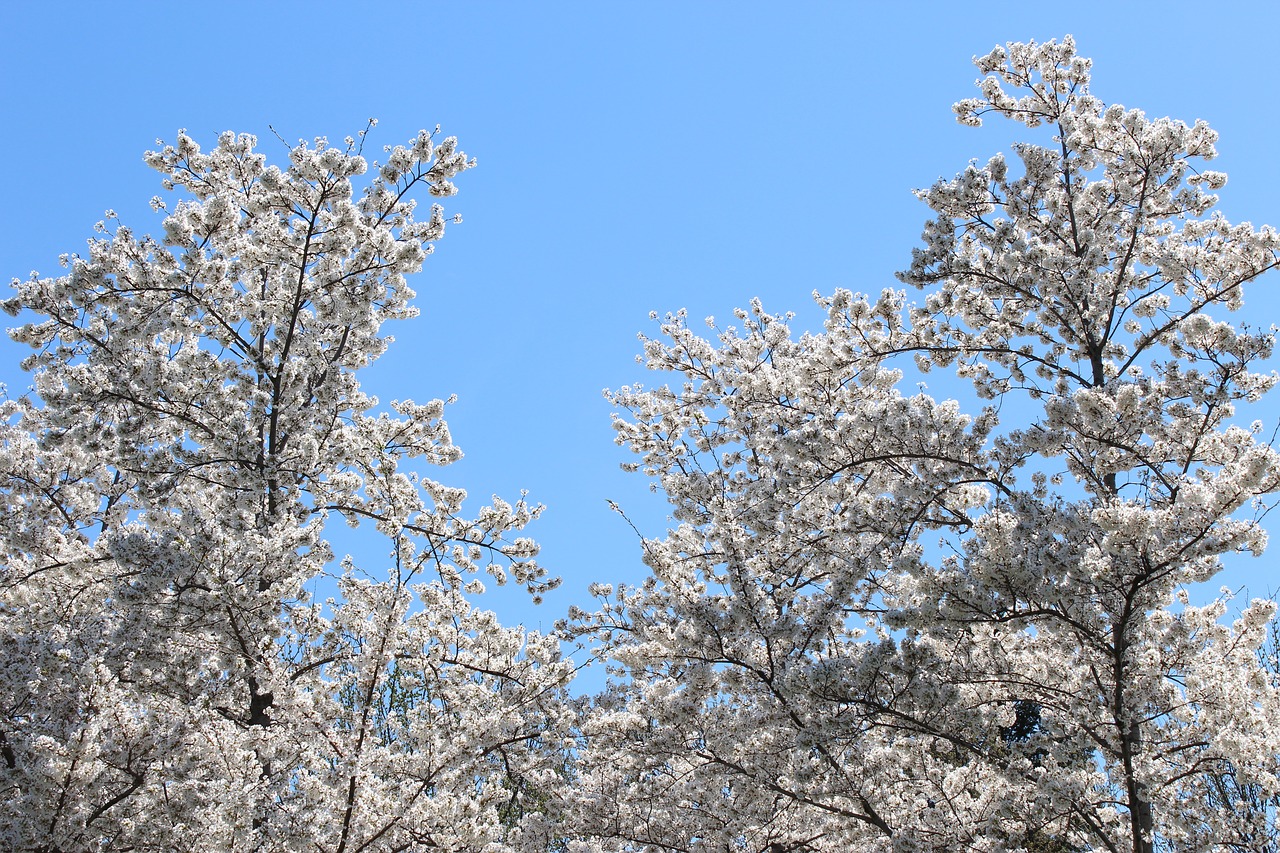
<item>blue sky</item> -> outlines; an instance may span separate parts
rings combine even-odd
[[[1005,41],[1073,36],[1094,65],[1094,94],[1159,115],[1208,120],[1221,134],[1217,167],[1231,175],[1221,205],[1229,219],[1280,223],[1280,109],[1273,72],[1277,15],[1264,3],[1113,3],[1104,3],[331,3],[6,3],[0,13],[0,162],[7,164],[0,211],[0,273],[21,277],[34,269],[54,275],[59,253],[78,251],[107,207],[138,231],[160,230],[146,203],[161,188],[140,154],[182,127],[208,145],[225,129],[256,133],[270,153],[268,124],[290,139],[353,134],[376,115],[375,145],[400,142],[438,123],[479,161],[447,208],[463,214],[414,283],[424,316],[392,330],[399,341],[364,381],[381,399],[460,396],[448,419],[466,458],[439,477],[480,497],[526,490],[549,508],[531,533],[543,543],[543,560],[566,584],[537,610],[507,595],[495,603],[504,620],[547,628],[596,581],[636,580],[641,575],[635,534],[605,503],[616,499],[648,536],[662,532],[666,510],[639,476],[620,473],[602,389],[649,379],[634,359],[650,310],[724,316],[757,295],[771,311],[797,311],[796,328],[819,325],[809,294],[841,287],[877,293],[908,263],[927,212],[910,192],[1009,147],[1018,131],[996,120],[979,132],[957,126],[949,106],[974,92],[971,57]],[[1225,579],[1262,593],[1279,586],[1270,554]],[[1252,321],[1270,323],[1280,314],[1271,279],[1249,301]],[[28,384],[15,367],[20,349],[0,344],[0,378],[16,390]],[[1280,409],[1273,400],[1257,415],[1274,422]]]

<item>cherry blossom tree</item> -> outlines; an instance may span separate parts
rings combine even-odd
[[[355,375],[388,348],[383,323],[416,315],[406,276],[418,271],[447,224],[437,203],[419,220],[413,196],[450,197],[455,176],[474,165],[450,139],[424,132],[371,165],[362,154],[365,132],[337,147],[323,139],[290,148],[284,168],[268,164],[252,136],[224,133],[207,153],[182,131],[175,142],[145,156],[170,194],[151,203],[164,216],[162,238],[138,237],[109,213],[85,255],[64,256],[64,276],[17,281],[5,308],[25,321],[12,335],[32,347],[33,393],[4,401],[0,543],[0,846],[7,850],[543,850],[551,818],[537,805],[563,781],[566,665],[553,638],[501,625],[477,604],[483,574],[540,595],[555,584],[536,562],[537,545],[519,534],[541,508],[498,498],[472,516],[463,513],[464,491],[429,479],[418,468],[459,458],[443,417],[445,402],[392,402],[388,410],[362,391]],[[387,543],[386,556],[364,567],[336,558],[324,534],[329,520],[372,525]],[[307,590],[325,577],[336,598],[314,601]]]
[[[598,586],[599,610],[575,615],[574,630],[597,637],[618,678],[585,719],[578,821],[600,849],[802,851],[1199,851],[1254,850],[1274,835],[1280,778],[1280,682],[1257,659],[1275,604],[1256,599],[1227,624],[1227,598],[1193,606],[1186,587],[1218,577],[1229,554],[1262,552],[1267,537],[1258,520],[1280,484],[1280,457],[1241,412],[1276,382],[1257,368],[1273,352],[1274,334],[1232,319],[1248,287],[1280,260],[1277,232],[1229,222],[1214,206],[1226,176],[1200,167],[1214,156],[1214,131],[1103,102],[1090,92],[1090,65],[1067,40],[1008,45],[978,59],[980,96],[955,105],[962,125],[999,115],[1025,127],[1029,141],[917,193],[933,213],[902,282],[923,292],[914,304],[903,291],[818,298],[827,320],[821,333],[799,335],[756,303],[703,338],[677,313],[643,346],[648,366],[668,377],[666,384],[613,391],[618,439],[671,502],[675,528],[643,545],[651,577],[638,588]],[[971,409],[912,390],[920,373],[944,368],[970,382],[979,403]]]
[[[448,197],[472,160],[426,131],[370,165],[359,138],[292,146],[285,168],[269,166],[252,137],[225,133],[207,153],[185,134],[146,158],[164,177],[162,238],[137,237],[110,213],[85,256],[66,256],[64,276],[15,281],[16,339],[31,345],[32,392],[0,401],[0,848],[37,851],[209,850],[758,851],[1210,851],[1274,849],[1280,781],[1280,677],[1259,649],[1275,631],[1271,601],[1192,603],[1187,586],[1217,578],[1228,555],[1263,551],[1261,517],[1280,485],[1280,458],[1242,412],[1276,381],[1260,371],[1274,336],[1234,320],[1247,286],[1277,264],[1280,236],[1218,214],[1213,131],[1103,103],[1089,92],[1089,63],[1066,41],[1008,45],[978,59],[981,95],[955,107],[963,125],[997,114],[1023,126],[1032,140],[918,193],[933,213],[902,282],[921,291],[821,297],[823,331],[799,336],[757,302],[705,338],[675,313],[644,346],[648,365],[671,381],[613,392],[618,438],[671,501],[675,528],[642,544],[651,576],[637,588],[597,584],[598,611],[572,613],[565,630],[596,641],[617,679],[578,715],[557,637],[502,626],[481,604],[485,582],[518,584],[536,599],[553,586],[523,530],[540,512],[523,497],[464,512],[465,493],[422,472],[458,459],[440,401],[377,404],[355,376],[388,348],[383,322],[415,316],[408,281],[447,226],[440,206],[416,220],[415,194]],[[382,562],[338,560],[325,535],[329,520],[371,526],[387,545]],[[949,368],[973,387],[973,406],[912,390],[920,374]]]

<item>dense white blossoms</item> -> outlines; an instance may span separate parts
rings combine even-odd
[[[1182,587],[1214,577],[1225,554],[1263,550],[1258,500],[1280,489],[1280,457],[1252,431],[1233,425],[1237,404],[1258,399],[1276,380],[1252,367],[1272,353],[1273,335],[1229,322],[1248,284],[1277,264],[1280,239],[1272,229],[1230,224],[1212,208],[1225,176],[1195,167],[1214,156],[1214,132],[1101,102],[1089,92],[1089,63],[1064,43],[1011,44],[979,59],[981,96],[956,105],[960,122],[974,126],[993,113],[1042,130],[1043,142],[1015,145],[1016,165],[998,156],[918,193],[934,214],[902,280],[924,291],[918,304],[892,289],[872,299],[843,291],[824,299],[826,330],[799,338],[757,303],[708,340],[671,315],[644,348],[649,367],[673,377],[666,386],[615,391],[618,438],[670,498],[677,527],[644,547],[653,578],[638,589],[601,590],[601,610],[577,616],[578,630],[596,635],[623,677],[587,717],[579,787],[584,829],[608,849],[892,851],[1275,850],[1280,762],[1280,691],[1256,654],[1274,605],[1254,601],[1232,627],[1221,624],[1226,605],[1186,606]],[[919,370],[952,367],[995,407],[965,415],[958,404],[898,390],[912,363]]]
[[[20,851],[379,851],[797,853],[1276,851],[1280,846],[1280,697],[1273,601],[1192,603],[1187,587],[1216,578],[1227,555],[1263,552],[1261,517],[1280,488],[1280,456],[1241,415],[1277,381],[1259,369],[1275,338],[1233,320],[1248,286],[1280,261],[1280,236],[1218,214],[1213,131],[1102,103],[1089,92],[1090,66],[1067,41],[1008,45],[978,59],[980,95],[955,106],[966,126],[997,114],[1026,126],[1033,139],[917,194],[933,212],[899,290],[821,297],[823,331],[799,336],[756,301],[706,338],[673,313],[643,353],[666,384],[613,391],[617,439],[672,503],[672,530],[643,544],[650,577],[637,587],[594,582],[595,613],[575,609],[554,637],[503,626],[477,603],[487,583],[515,582],[536,599],[553,586],[523,530],[541,511],[520,498],[464,512],[465,493],[420,472],[458,459],[440,400],[376,405],[355,376],[388,348],[383,322],[415,316],[408,281],[447,226],[438,204],[417,220],[414,194],[447,197],[472,160],[430,132],[367,163],[359,142],[298,144],[284,168],[268,165],[250,137],[225,133],[207,153],[185,134],[146,158],[164,177],[162,239],[136,236],[110,213],[85,256],[67,256],[65,276],[18,281],[4,308],[20,318],[34,390],[0,406],[0,849]],[[561,640],[590,642],[615,679],[599,696],[571,700]],[[387,543],[385,560],[362,566],[336,558],[324,535],[329,521],[372,525]],[[953,368],[990,407],[931,398],[903,376]],[[318,578],[334,598],[311,600]]]
[[[406,276],[417,271],[446,224],[438,204],[418,221],[412,195],[452,196],[452,178],[473,164],[449,139],[425,132],[370,167],[356,145],[298,144],[284,169],[266,163],[251,136],[224,134],[207,153],[186,135],[146,157],[178,200],[154,199],[152,208],[165,211],[162,240],[140,237],[110,217],[85,256],[68,257],[66,276],[20,281],[4,307],[27,322],[12,334],[34,348],[35,396],[4,402],[0,550],[0,752],[0,848],[7,850],[544,850],[545,821],[537,806],[558,786],[564,753],[551,733],[567,728],[567,668],[553,639],[501,626],[471,601],[477,571],[515,580],[537,596],[554,584],[535,560],[537,545],[517,535],[540,508],[498,500],[471,519],[461,513],[465,494],[405,469],[405,459],[442,466],[460,457],[443,419],[444,402],[395,402],[388,413],[362,392],[355,373],[384,353],[383,322],[415,315]],[[332,516],[374,524],[389,542],[386,560],[365,568],[341,564],[338,600],[309,601],[307,583],[336,569],[323,527]]]

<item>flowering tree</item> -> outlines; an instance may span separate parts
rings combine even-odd
[[[818,301],[828,315],[823,332],[798,337],[757,303],[708,341],[673,314],[644,346],[649,368],[675,376],[671,385],[614,391],[618,437],[669,498],[678,527],[643,546],[652,577],[639,588],[600,587],[601,610],[577,616],[578,631],[596,634],[623,679],[594,705],[579,792],[584,830],[608,849],[1117,851],[1261,849],[1274,834],[1275,809],[1222,807],[1243,790],[1251,803],[1273,802],[1280,785],[1280,684],[1255,656],[1275,606],[1256,600],[1225,626],[1226,599],[1192,607],[1184,587],[1218,575],[1224,554],[1262,551],[1261,500],[1280,488],[1280,458],[1253,428],[1235,425],[1236,405],[1257,400],[1276,380],[1255,370],[1272,352],[1273,335],[1230,322],[1247,285],[1278,263],[1280,239],[1272,229],[1230,224],[1213,209],[1225,176],[1193,167],[1215,155],[1213,131],[1103,103],[1089,92],[1090,66],[1070,41],[1008,45],[978,59],[981,95],[955,105],[962,125],[1000,114],[1046,137],[1014,146],[1017,166],[998,156],[917,194],[934,212],[903,281],[926,292],[918,305],[892,289],[873,299],[842,291]],[[912,362],[921,371],[952,367],[991,405],[975,413],[899,387]]]
[[[0,543],[0,847],[9,850],[544,850],[545,821],[527,792],[556,790],[564,761],[559,742],[544,734],[562,726],[568,670],[551,638],[504,627],[475,605],[480,571],[540,594],[554,584],[535,560],[537,545],[517,535],[540,508],[496,499],[472,518],[461,513],[465,492],[419,475],[406,460],[444,465],[460,457],[442,417],[445,403],[393,402],[386,412],[361,390],[355,374],[386,350],[383,322],[415,316],[405,276],[417,271],[446,226],[440,205],[415,220],[415,192],[443,198],[455,193],[451,178],[473,165],[450,139],[423,132],[367,171],[362,134],[340,146],[298,144],[284,169],[267,165],[252,136],[227,133],[206,153],[186,134],[146,158],[178,200],[152,200],[165,214],[162,240],[136,236],[110,214],[86,256],[65,257],[66,276],[19,281],[5,308],[30,320],[12,334],[33,347],[34,395],[4,402]],[[385,561],[365,571],[343,560],[337,600],[311,601],[306,584],[332,571],[324,524],[331,518],[373,524],[389,545]]]

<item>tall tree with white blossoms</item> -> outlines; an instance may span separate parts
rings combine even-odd
[[[1276,380],[1256,367],[1273,352],[1274,335],[1231,322],[1248,286],[1280,260],[1280,238],[1273,229],[1231,224],[1213,208],[1226,176],[1196,166],[1214,156],[1215,132],[1102,102],[1089,92],[1090,66],[1070,41],[1008,45],[978,59],[981,95],[955,105],[963,125],[999,114],[1043,137],[1015,145],[1016,165],[998,156],[917,194],[934,212],[903,281],[925,292],[918,305],[892,289],[873,299],[842,291],[819,301],[828,316],[823,333],[794,337],[783,317],[754,306],[708,341],[674,314],[644,346],[649,368],[675,376],[672,385],[615,391],[618,435],[670,499],[678,527],[643,546],[653,577],[639,588],[601,588],[602,610],[579,615],[578,631],[595,634],[625,679],[596,702],[582,765],[582,827],[608,849],[1119,851],[1274,849],[1275,809],[1243,807],[1280,793],[1280,686],[1255,655],[1275,605],[1256,600],[1225,626],[1226,600],[1192,607],[1184,587],[1216,577],[1225,555],[1264,549],[1260,501],[1280,489],[1280,458],[1254,428],[1236,426],[1237,405],[1257,400]],[[968,416],[957,403],[899,389],[910,360],[922,371],[952,367],[993,405]]]
[[[563,776],[560,743],[540,735],[564,724],[568,670],[551,638],[504,627],[475,605],[480,572],[525,586],[535,597],[554,584],[536,562],[537,545],[517,535],[539,508],[496,499],[472,518],[461,512],[465,493],[417,474],[407,459],[442,466],[460,457],[442,417],[445,403],[395,402],[384,412],[361,390],[355,374],[386,350],[383,322],[417,315],[405,277],[417,271],[446,226],[439,204],[417,221],[413,194],[450,197],[455,176],[472,165],[453,140],[424,132],[367,169],[362,134],[340,146],[298,144],[283,169],[268,164],[251,136],[225,133],[207,153],[185,134],[147,157],[177,201],[152,200],[165,215],[161,240],[137,236],[110,216],[86,255],[65,258],[66,276],[19,281],[5,309],[32,320],[12,334],[33,347],[34,395],[4,402],[0,545],[0,846],[7,850],[544,850],[546,828],[527,791],[553,792]],[[305,585],[331,571],[334,556],[323,535],[329,518],[374,524],[389,544],[385,561],[364,571],[344,560],[338,601],[309,601]]]

